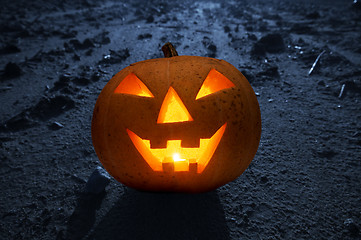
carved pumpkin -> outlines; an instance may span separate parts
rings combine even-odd
[[[229,182],[240,176],[253,159],[258,147],[261,131],[261,123],[259,106],[254,91],[244,76],[234,67],[225,61],[211,58],[194,56],[174,56],[165,58],[152,59],[135,63],[123,69],[108,82],[98,97],[94,110],[92,122],[92,137],[95,150],[104,167],[114,178],[126,185],[140,190],[182,192],[200,192],[212,190]]]

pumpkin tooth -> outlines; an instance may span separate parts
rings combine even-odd
[[[200,146],[200,138],[187,138],[182,140],[181,141],[181,147],[184,148],[199,148]]]
[[[162,149],[167,148],[167,141],[155,140],[150,140],[150,148],[153,149]]]

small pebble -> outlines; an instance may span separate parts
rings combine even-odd
[[[348,231],[352,234],[356,234],[355,235],[359,233],[359,227],[357,226],[352,218],[349,218],[344,221],[344,225],[347,230]]]
[[[111,178],[109,174],[106,171],[106,170],[99,166],[93,171],[86,184],[84,192],[89,193],[98,194],[104,191],[106,186],[109,184]]]
[[[4,69],[4,71],[3,76],[6,77],[17,77],[21,75],[22,74],[22,70],[21,69],[16,63],[10,62],[8,63],[7,63]]]

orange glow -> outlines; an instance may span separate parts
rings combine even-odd
[[[150,147],[150,140],[143,139],[127,128],[127,132],[134,145],[143,158],[154,171],[163,171],[167,172],[171,171],[178,172],[188,171],[193,172],[202,173],[205,168],[211,159],[224,133],[227,123],[220,127],[212,137],[207,139],[200,139],[200,148],[185,148],[181,147],[181,140],[167,140],[167,148],[158,148],[154,149]]]
[[[196,101],[198,99],[206,96],[224,89],[230,88],[235,86],[231,81],[222,74],[213,68],[208,74],[201,87],[196,97]]]
[[[130,73],[125,77],[114,91],[114,93],[119,93],[135,95],[145,97],[154,97],[152,93],[150,91],[145,85],[134,73]]]
[[[171,87],[170,87],[166,95],[162,104],[158,118],[157,123],[169,123],[180,122],[193,121],[193,119],[187,109],[178,95],[175,90]]]

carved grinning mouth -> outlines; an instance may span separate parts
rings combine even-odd
[[[150,148],[150,140],[140,138],[137,134],[128,129],[127,132],[137,150],[152,169],[154,171],[173,172],[185,172],[202,173],[212,157],[224,133],[227,123],[225,123],[215,132],[211,138],[204,139],[200,138],[200,146],[197,148],[187,148],[181,147],[181,140],[167,140],[167,148]]]

